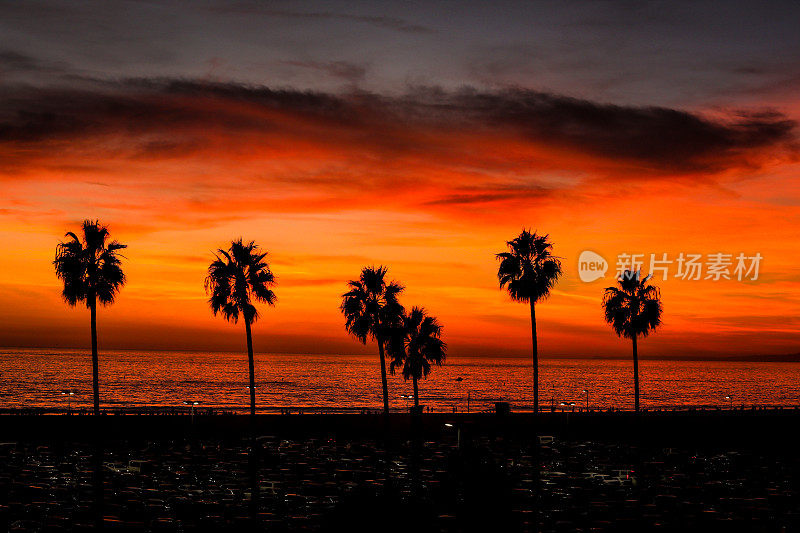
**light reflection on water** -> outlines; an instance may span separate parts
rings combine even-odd
[[[199,400],[204,407],[242,407],[248,405],[246,354],[224,353],[113,351],[100,354],[101,402],[107,406],[180,406],[186,399]],[[732,396],[734,405],[800,405],[800,363],[705,361],[644,361],[639,362],[643,407],[682,405],[728,405],[725,396]],[[257,402],[261,406],[284,407],[332,407],[377,408],[381,407],[380,370],[377,356],[293,355],[256,355]],[[85,350],[58,350],[4,349],[0,351],[0,407],[67,407],[61,390],[77,389],[71,405],[84,408],[91,404],[91,358]],[[422,402],[438,410],[465,409],[468,394],[474,410],[484,409],[497,399],[519,406],[532,403],[532,369],[527,359],[473,358],[450,357],[446,366],[435,368],[430,378],[420,383]],[[591,408],[631,407],[633,394],[632,365],[627,360],[547,359],[540,362],[540,403],[547,405],[573,402],[582,407],[587,403],[583,390],[588,390]],[[389,377],[390,403],[396,409],[407,405],[401,396],[412,392],[411,384],[398,375]]]

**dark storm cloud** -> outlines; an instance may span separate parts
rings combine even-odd
[[[742,163],[736,158],[753,150],[781,147],[792,151],[795,123],[778,112],[741,113],[721,121],[680,110],[661,107],[625,107],[523,89],[490,92],[473,90],[451,92],[439,89],[418,89],[398,98],[363,92],[341,95],[229,83],[210,83],[191,80],[136,79],[113,82],[97,82],[81,88],[5,88],[0,91],[0,144],[74,140],[95,135],[115,135],[141,141],[140,155],[174,157],[202,149],[203,133],[212,130],[232,139],[241,133],[288,134],[291,139],[310,134],[310,141],[337,147],[342,135],[362,149],[391,154],[429,154],[437,151],[437,140],[463,131],[490,139],[514,138],[524,142],[625,163],[656,173],[715,172]],[[314,126],[312,134],[296,126],[294,118]],[[451,198],[452,203],[469,199]]]
[[[79,139],[83,136],[102,134],[116,134],[133,137],[143,133],[170,133],[176,129],[215,127],[232,132],[254,129],[270,129],[270,123],[244,113],[226,112],[202,108],[203,99],[232,103],[245,101],[259,108],[292,110],[297,113],[310,113],[320,117],[325,115],[338,116],[343,103],[339,99],[318,94],[250,87],[233,84],[219,84],[179,81],[131,80],[123,82],[102,82],[97,89],[25,88],[0,88],[0,141],[33,143],[38,141]],[[166,146],[167,151],[175,151],[176,145]],[[154,151],[158,148],[154,143],[150,149]]]
[[[454,100],[464,113],[473,113],[488,122],[506,125],[517,129],[533,140],[573,147],[614,159],[619,158],[639,161],[669,170],[700,170],[709,165],[709,170],[716,166],[715,158],[724,158],[742,151],[776,144],[790,139],[796,123],[777,112],[743,113],[728,121],[715,121],[684,111],[660,107],[632,107],[602,104],[585,100],[526,90],[513,90],[499,93],[478,93],[456,96]]]

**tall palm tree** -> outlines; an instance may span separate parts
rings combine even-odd
[[[403,315],[401,326],[391,340],[390,345],[390,351],[392,358],[390,365],[390,371],[393,375],[397,368],[402,368],[402,374],[405,380],[413,379],[414,406],[419,409],[419,395],[418,380],[428,376],[433,365],[440,366],[444,363],[446,356],[446,343],[441,340],[442,327],[435,317],[427,315],[424,309],[419,307],[413,307],[411,313]]]
[[[377,343],[379,352],[383,395],[384,413],[387,417],[389,412],[388,389],[385,356],[385,349],[392,330],[400,325],[404,310],[397,297],[405,289],[402,285],[394,281],[387,283],[385,277],[388,269],[383,266],[363,268],[358,280],[352,280],[348,282],[350,290],[342,296],[341,310],[346,320],[345,326],[348,332],[365,344],[370,337]]]
[[[549,235],[539,235],[523,229],[520,235],[507,243],[509,251],[495,255],[499,261],[498,278],[501,288],[506,287],[512,300],[529,303],[530,307],[534,380],[534,412],[538,413],[539,404],[538,395],[539,390],[538,349],[535,304],[547,298],[562,272],[561,259],[551,254],[553,245],[549,240]]]
[[[618,286],[605,288],[602,304],[604,308],[606,322],[611,325],[613,329],[618,336],[632,339],[633,355],[635,399],[635,410],[639,412],[640,400],[637,342],[637,336],[645,337],[660,325],[663,308],[660,298],[660,292],[657,287],[648,283],[652,275],[648,275],[641,280],[640,271],[626,270],[618,280]]]
[[[99,379],[96,318],[98,302],[104,306],[112,304],[119,290],[125,284],[125,277],[121,264],[122,255],[118,252],[128,246],[114,241],[107,242],[109,235],[109,230],[98,221],[84,220],[82,227],[82,239],[72,232],[65,233],[68,240],[59,243],[56,248],[54,264],[57,277],[63,281],[62,295],[67,304],[74,306],[79,302],[84,302],[90,311],[91,329],[93,384],[93,410],[95,415],[99,415]]]
[[[205,282],[206,293],[210,295],[209,303],[215,316],[220,313],[229,322],[237,323],[240,315],[244,318],[248,353],[249,371],[250,411],[251,416],[255,416],[255,388],[254,365],[251,325],[260,317],[254,302],[264,303],[274,305],[277,298],[271,288],[275,283],[275,278],[266,260],[267,252],[261,252],[258,246],[252,241],[245,244],[241,238],[232,242],[228,250],[218,249],[214,261],[210,264]]]

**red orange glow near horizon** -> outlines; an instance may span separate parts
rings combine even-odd
[[[347,280],[356,278],[364,265],[387,265],[390,277],[407,286],[401,301],[407,306],[421,305],[441,320],[451,356],[528,356],[530,331],[528,310],[498,289],[495,256],[523,227],[549,234],[564,265],[564,276],[537,312],[541,358],[572,355],[627,357],[631,347],[604,323],[600,304],[603,288],[612,284],[616,255],[622,253],[760,253],[763,257],[758,281],[658,280],[665,308],[663,328],[639,345],[642,357],[798,353],[800,283],[798,163],[784,139],[736,143],[742,132],[734,131],[733,140],[691,154],[648,156],[604,143],[630,140],[572,138],[569,133],[550,140],[546,128],[532,133],[515,124],[447,117],[426,120],[394,103],[347,100],[343,115],[259,100],[259,96],[234,97],[218,92],[195,94],[133,89],[123,97],[154,117],[108,105],[79,103],[87,94],[65,95],[77,116],[91,115],[85,128],[53,123],[53,129],[0,142],[3,203],[0,213],[0,320],[4,346],[79,347],[88,346],[88,311],[64,305],[52,265],[55,244],[85,218],[98,219],[127,247],[124,267],[129,280],[113,306],[99,310],[100,349],[242,350],[244,329],[211,315],[202,283],[213,252],[239,236],[266,249],[277,280],[278,305],[263,309],[253,334],[256,352],[311,353],[373,353],[346,334],[338,307]],[[583,249],[598,252],[612,263],[605,279],[585,284],[577,276],[578,256]],[[698,138],[676,132],[676,151]],[[40,102],[59,96],[41,94]]]

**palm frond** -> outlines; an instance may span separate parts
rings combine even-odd
[[[632,339],[638,336],[646,336],[660,326],[663,309],[658,288],[648,283],[652,276],[642,279],[639,271],[627,270],[619,277],[617,287],[607,287],[604,292],[602,303],[604,311],[604,318],[618,336]]]
[[[68,232],[64,235],[70,239],[57,244],[54,264],[57,277],[63,281],[62,297],[72,307],[82,300],[89,307],[95,302],[105,305],[111,304],[126,280],[122,265],[123,256],[118,252],[128,246],[115,241],[106,244],[109,233],[108,229],[97,221],[85,220],[82,225],[82,239],[73,232]]]
[[[433,365],[440,366],[445,363],[447,346],[441,339],[442,327],[435,317],[427,315],[424,309],[419,307],[413,307],[410,313],[402,315],[402,328],[398,328],[390,343],[390,353],[392,357],[390,368],[393,372],[398,368],[402,368],[404,379],[420,379],[428,376]]]
[[[206,292],[209,296],[209,304],[214,314],[221,314],[226,320],[236,323],[241,315],[249,323],[255,322],[260,316],[254,302],[275,305],[277,298],[271,287],[276,284],[275,277],[266,260],[267,252],[261,252],[253,240],[245,244],[241,238],[231,242],[229,249],[218,249],[213,262],[209,265],[204,285]]]
[[[364,344],[369,336],[380,342],[388,341],[393,329],[399,325],[403,312],[403,308],[398,298],[404,289],[402,285],[394,281],[387,283],[385,278],[389,268],[382,266],[370,266],[362,269],[358,280],[350,280],[347,284],[350,290],[342,295],[342,301],[340,309],[345,318],[345,329]]]
[[[524,230],[518,236],[507,243],[509,251],[496,254],[496,258],[500,261],[497,275],[500,287],[505,288],[514,301],[526,302],[531,301],[536,302],[547,298],[562,273],[561,258],[552,255],[552,244],[549,240],[549,235],[539,235],[535,232]]]

